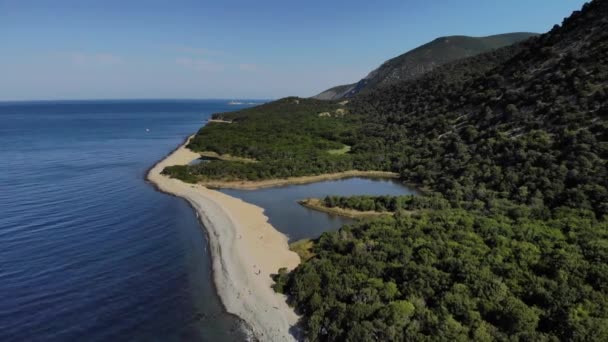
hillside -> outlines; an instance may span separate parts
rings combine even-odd
[[[366,92],[387,85],[402,81],[413,80],[438,67],[447,63],[513,44],[536,35],[532,33],[510,33],[483,37],[453,36],[437,38],[435,40],[387,61],[358,82],[353,84],[333,87],[313,97],[322,100],[336,100],[351,97],[362,92]]]
[[[320,236],[310,252],[315,255],[292,272],[278,275],[276,289],[285,293],[304,316],[309,340],[326,341],[412,340],[501,341],[608,341],[608,224],[608,122],[608,1],[594,1],[550,32],[507,51],[507,61],[486,54],[444,66],[415,81],[403,82],[353,99],[348,109],[369,119],[361,130],[363,138],[351,148],[354,154],[374,151],[391,161],[393,169],[399,169],[404,180],[424,185],[441,193],[453,207],[367,221]]]
[[[428,189],[425,199],[410,204],[389,198],[334,200],[351,209],[396,205],[394,216],[364,221],[323,235],[313,243],[311,258],[289,273],[283,271],[277,276],[275,290],[283,292],[302,315],[302,326],[310,341],[430,340],[483,341],[608,341],[608,1],[595,0],[549,32],[517,44],[444,64],[414,80],[397,82],[356,96],[348,103],[310,99],[287,98],[263,106],[215,116],[233,123],[214,123],[201,129],[192,148],[256,159],[256,163],[217,161],[165,171],[174,176],[193,181],[211,179],[265,179],[297,175],[310,175],[354,169],[399,172],[402,181]],[[410,216],[400,210],[414,211]]]
[[[608,213],[606,201],[608,176],[606,172],[606,127],[608,79],[608,22],[602,15],[606,2],[594,2],[591,10],[576,12],[560,27],[556,26],[551,32],[513,47],[446,65],[415,81],[404,82],[358,97],[349,103],[349,110],[369,118],[361,130],[376,137],[372,145],[363,139],[351,149],[357,152],[378,151],[378,146],[385,146],[387,157],[397,161],[404,179],[425,185],[454,197],[476,197],[470,190],[492,189],[500,196],[531,203],[535,201],[554,207],[564,205],[595,210],[601,215]],[[514,56],[501,63],[493,55],[509,50]]]

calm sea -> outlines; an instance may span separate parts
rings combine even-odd
[[[42,102],[0,103],[0,341],[221,341],[244,340],[238,320],[224,313],[212,284],[206,238],[193,212],[185,201],[155,191],[143,178],[147,169],[182,142],[185,137],[197,131],[211,113],[240,108],[225,101],[72,101],[66,102]]]

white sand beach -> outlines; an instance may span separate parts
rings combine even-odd
[[[287,304],[284,296],[273,291],[271,275],[283,267],[292,269],[298,265],[300,260],[297,254],[289,250],[287,237],[272,227],[268,222],[262,208],[199,185],[188,184],[160,174],[165,167],[173,165],[185,165],[200,156],[187,149],[185,143],[153,167],[147,175],[148,180],[157,186],[159,190],[184,198],[195,208],[208,233],[213,263],[213,277],[220,297],[228,312],[237,315],[247,323],[257,338],[263,341],[292,341],[296,339],[289,333],[289,329],[296,324],[298,317]]]

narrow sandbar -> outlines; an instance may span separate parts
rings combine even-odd
[[[342,172],[323,174],[312,176],[292,177],[280,179],[273,179],[257,181],[216,181],[212,180],[206,181],[202,181],[199,183],[210,188],[226,188],[244,190],[252,190],[264,188],[291,185],[306,184],[324,181],[358,177],[388,179],[399,179],[399,173],[380,171],[369,171],[351,170]]]
[[[298,322],[298,315],[287,305],[285,296],[277,293],[271,288],[272,284],[271,274],[276,273],[281,268],[293,269],[301,262],[297,254],[289,250],[287,237],[270,225],[261,208],[200,185],[188,184],[161,174],[165,167],[175,165],[185,165],[201,156],[185,148],[189,140],[148,171],[147,179],[162,191],[186,199],[196,211],[208,234],[212,258],[214,282],[221,300],[228,312],[237,315],[247,323],[256,337],[264,341],[288,341],[296,339],[290,334],[290,329]]]

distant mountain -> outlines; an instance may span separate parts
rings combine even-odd
[[[336,100],[351,97],[359,93],[368,91],[386,85],[417,78],[437,67],[453,61],[469,57],[519,42],[536,35],[535,33],[520,32],[522,33],[511,33],[482,37],[456,36],[441,37],[392,59],[388,60],[357,83],[333,87],[315,96],[314,99],[325,100]]]

